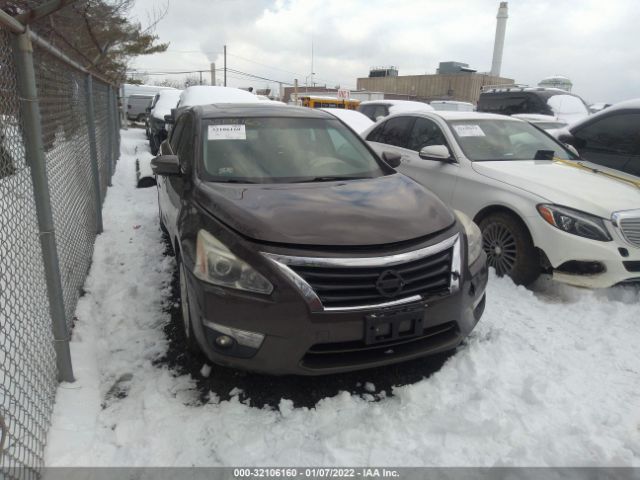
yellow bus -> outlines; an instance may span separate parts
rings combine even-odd
[[[341,99],[329,97],[312,96],[304,95],[299,95],[298,100],[300,105],[311,108],[334,108],[356,110],[360,103],[360,100],[345,99]]]

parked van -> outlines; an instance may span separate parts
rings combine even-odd
[[[146,95],[131,95],[128,100],[127,109],[127,117],[129,120],[141,122],[144,121],[147,113],[147,109],[150,107],[154,97]]]

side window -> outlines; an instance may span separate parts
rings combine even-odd
[[[365,105],[363,106],[362,106],[358,109],[361,113],[369,118],[374,121],[375,121],[375,117],[373,115],[375,109],[375,105]]]
[[[171,147],[172,152],[175,153],[177,152],[177,148],[181,135],[183,128],[185,122],[189,115],[184,115],[179,117],[175,125],[171,131],[169,143]]]
[[[382,132],[384,128],[384,123],[377,126],[377,127],[372,130],[366,139],[367,141],[380,142],[382,137]]]
[[[389,114],[387,105],[377,105],[374,110],[372,116],[373,114],[373,116],[372,120],[376,122],[379,117],[385,117]]]
[[[418,152],[423,148],[427,146],[438,145],[448,145],[443,133],[436,123],[431,120],[423,118],[417,118],[411,132],[407,148]]]
[[[585,127],[574,134],[578,148],[605,153],[636,155],[640,153],[640,113],[627,113],[623,114],[608,116]]]
[[[176,152],[182,165],[191,165],[193,161],[194,149],[195,142],[194,135],[194,129],[193,127],[194,121],[192,116],[188,114],[183,117],[182,129],[178,143]]]
[[[408,140],[415,121],[415,117],[407,116],[400,117],[394,117],[383,123],[383,130],[378,136],[378,142],[399,147],[408,148]]]

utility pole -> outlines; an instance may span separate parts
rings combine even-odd
[[[226,88],[227,84],[227,47],[228,46],[224,45],[224,85]]]
[[[313,74],[314,76],[314,50],[313,37],[312,35],[311,48],[311,82],[312,86],[315,86],[314,81]]]
[[[199,85],[203,85],[203,77],[202,75],[203,71],[199,71]]]
[[[210,65],[211,77],[211,85],[214,86],[216,85],[216,78],[215,63],[211,63]]]
[[[294,99],[295,105],[298,105],[298,79],[295,79],[294,82]]]

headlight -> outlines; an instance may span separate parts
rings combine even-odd
[[[273,290],[272,284],[259,273],[245,262],[239,259],[224,245],[212,235],[204,230],[200,230],[197,237],[197,255],[194,273],[200,280],[217,285],[264,294],[270,294]]]
[[[455,214],[463,226],[467,237],[469,259],[467,264],[471,264],[477,260],[481,254],[482,250],[482,234],[479,228],[467,215],[460,211],[454,210]]]
[[[596,216],[568,208],[554,205],[546,205],[542,204],[537,207],[538,211],[546,222],[555,227],[568,233],[599,241],[611,241],[612,239],[602,219]]]

